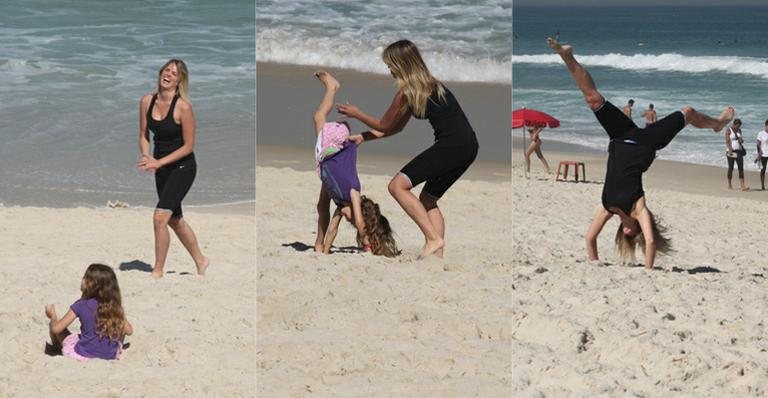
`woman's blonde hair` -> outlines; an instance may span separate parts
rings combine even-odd
[[[620,258],[624,261],[629,261],[634,262],[636,258],[635,253],[637,246],[640,246],[644,252],[646,243],[642,231],[631,237],[624,234],[622,224],[619,224],[615,238],[616,250]],[[670,239],[665,236],[667,229],[664,225],[657,221],[654,215],[648,210],[651,217],[652,232],[657,252],[663,254],[667,254],[673,251]]]
[[[121,294],[115,273],[109,266],[95,263],[88,267],[83,277],[82,292],[82,299],[96,299],[98,306],[96,317],[96,331],[97,335],[108,338],[112,340],[121,340],[124,336],[125,315],[121,302]]]
[[[406,103],[400,111],[405,113],[409,107],[413,114],[424,119],[429,98],[436,90],[439,100],[444,101],[445,90],[440,82],[431,75],[415,44],[408,40],[401,40],[388,45],[382,54],[382,58],[395,78],[406,99]]]
[[[179,81],[176,94],[177,94],[183,99],[188,102],[190,102],[189,97],[189,75],[187,67],[183,60],[174,58],[166,62],[160,69],[158,73],[158,93],[160,89],[160,83],[162,74],[165,69],[172,64],[176,65],[178,72]]]
[[[386,217],[381,214],[378,204],[366,196],[362,196],[361,206],[366,235],[367,235],[371,245],[372,254],[393,257],[399,255],[400,253],[393,235],[394,234]],[[358,245],[363,245],[363,238],[358,231],[357,239]]]

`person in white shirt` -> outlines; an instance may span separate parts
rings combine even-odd
[[[760,178],[761,182],[761,189],[765,191],[765,178],[766,166],[768,163],[768,120],[766,120],[764,125],[764,129],[758,132],[757,137],[757,145],[758,159],[760,160],[761,164]]]
[[[732,126],[727,131],[725,135],[726,149],[727,149],[726,154],[728,163],[727,180],[729,189],[733,189],[731,181],[734,167],[734,162],[738,167],[738,175],[742,191],[746,191],[749,189],[746,185],[743,167],[743,158],[746,154],[746,151],[743,145],[743,136],[741,130],[742,123],[740,119],[737,118],[733,120]]]

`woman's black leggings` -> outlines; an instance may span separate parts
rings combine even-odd
[[[734,161],[738,167],[739,178],[742,179],[744,178],[743,163],[743,156],[738,154],[736,158],[732,157],[727,157],[728,163],[728,167],[727,178],[730,180],[732,177],[734,165]]]

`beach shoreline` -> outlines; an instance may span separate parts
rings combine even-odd
[[[768,191],[760,191],[759,169],[757,172],[745,161],[745,178],[750,189],[747,193],[739,190],[738,172],[734,169],[733,190],[727,189],[726,168],[710,165],[704,165],[660,159],[656,159],[643,177],[643,185],[645,189],[661,189],[679,192],[720,197],[742,198],[759,201],[768,201]],[[531,169],[535,178],[554,180],[559,161],[568,160],[580,161],[585,163],[588,182],[603,184],[605,173],[605,166],[607,159],[607,151],[600,151],[577,145],[550,140],[543,140],[542,151],[549,164],[552,174],[547,177],[541,162],[535,154],[531,154]],[[518,171],[513,173],[513,183],[524,177],[524,160],[521,137],[517,136],[513,138],[513,168]],[[570,171],[569,179],[573,181],[573,172]]]
[[[257,62],[257,146],[266,145],[313,148],[317,132],[313,132],[312,116],[322,97],[322,84],[312,75],[316,70],[324,68]],[[511,85],[484,83],[445,82],[446,86],[454,93],[477,135],[480,147],[477,159],[501,162],[509,161],[511,142],[509,138],[509,114],[511,107]],[[351,102],[363,110],[377,116],[382,115],[388,108],[396,91],[395,81],[392,77],[345,69],[325,68],[340,81],[341,87],[336,96],[336,102]],[[427,121],[412,118],[401,133],[363,145],[370,153],[412,157],[431,146],[434,140],[433,131]],[[346,119],[350,123],[353,134],[369,129],[357,120]],[[334,109],[327,119],[341,118]]]
[[[297,147],[277,145],[257,145],[256,151],[257,155],[257,167],[289,168],[296,171],[304,171],[315,170],[315,164],[313,152],[314,147]],[[359,147],[357,168],[360,174],[380,176],[393,176],[411,159],[404,156],[370,153],[366,149],[376,143],[366,143]],[[511,181],[510,166],[508,162],[476,160],[461,178],[469,180],[498,181],[498,182]]]

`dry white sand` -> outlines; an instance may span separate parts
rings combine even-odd
[[[194,228],[204,253],[212,259],[205,278],[196,276],[194,264],[178,240],[173,236],[164,279],[154,280],[149,273],[154,256],[151,209],[94,209],[0,208],[0,283],[2,287],[0,298],[0,364],[0,397],[250,397],[255,396],[255,292],[254,207],[250,205],[215,208],[185,208],[185,217]],[[116,269],[127,317],[134,326],[134,335],[125,339],[131,344],[120,361],[93,360],[83,363],[61,356],[50,357],[43,353],[48,338],[48,321],[43,312],[45,304],[54,303],[60,317],[80,295],[80,281],[87,265],[93,262],[102,262]],[[77,319],[69,328],[74,332],[80,331]]]
[[[589,183],[554,183],[552,175],[543,175],[538,159],[534,159],[532,179],[524,179],[520,153],[515,153],[513,171],[513,297],[513,381],[515,397],[678,397],[765,396],[768,392],[768,342],[766,338],[768,291],[768,247],[765,243],[768,192],[743,192],[723,190],[725,169],[659,161],[648,171],[645,186],[648,207],[667,224],[676,252],[656,259],[657,270],[644,271],[639,251],[636,265],[620,265],[611,242],[619,221],[610,219],[599,240],[601,262],[587,263],[584,236],[601,196],[604,157],[575,153],[544,153],[555,168],[558,160],[586,160]],[[751,186],[759,181],[752,175]]]
[[[445,259],[415,260],[423,241],[420,231],[387,193],[388,176],[360,174],[364,194],[377,201],[395,229],[403,255],[391,259],[356,252],[353,227],[344,221],[334,245],[344,250],[327,256],[313,253],[317,218],[315,206],[321,183],[314,171],[297,171],[287,168],[257,167],[258,270],[257,285],[257,373],[259,397],[300,397],[313,396],[354,397],[382,396],[393,397],[505,397],[511,395],[511,263],[510,182],[461,179],[440,202],[447,224]]]

